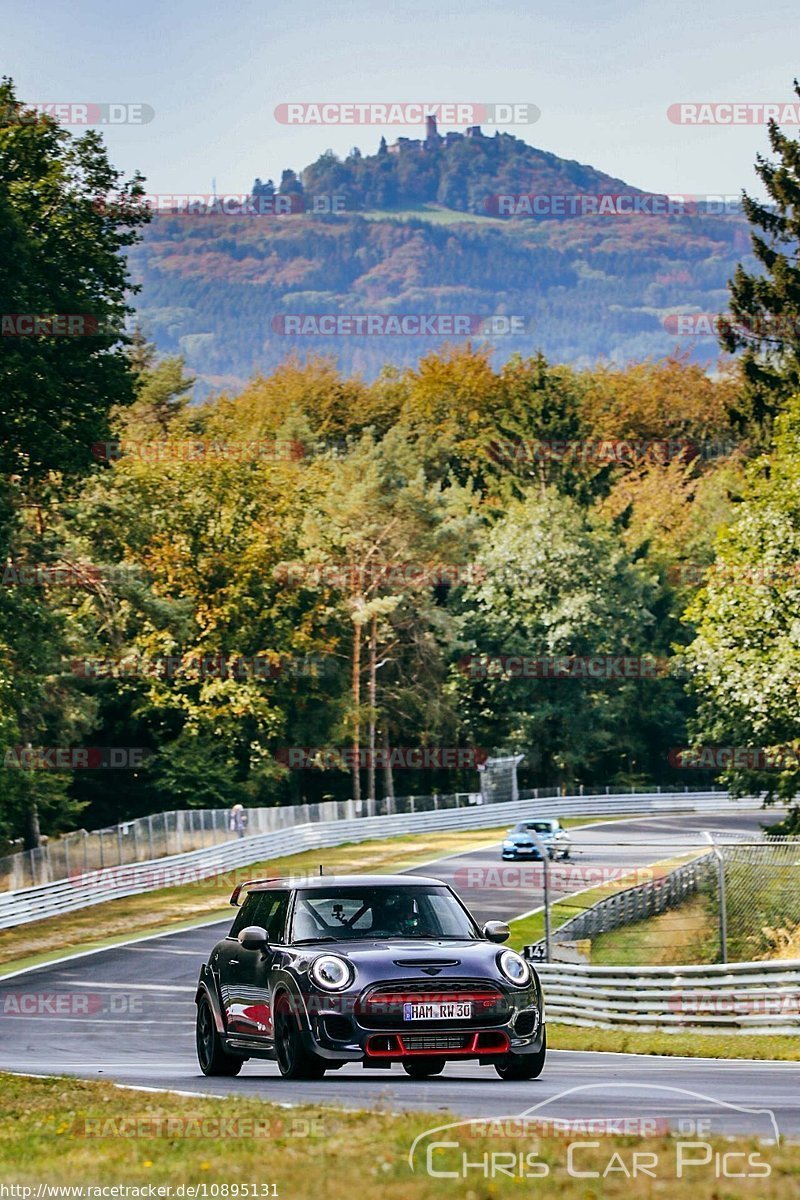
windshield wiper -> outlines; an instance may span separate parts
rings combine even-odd
[[[337,942],[341,939],[328,935],[321,935],[317,937],[311,937],[295,940],[290,944],[295,945],[301,945],[320,942]]]

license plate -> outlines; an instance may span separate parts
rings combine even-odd
[[[404,1020],[459,1019],[470,1018],[472,1014],[472,1002],[446,1002],[412,1003],[406,1002],[403,1006]]]

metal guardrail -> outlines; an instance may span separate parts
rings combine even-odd
[[[601,900],[570,919],[553,931],[552,938],[555,942],[569,940],[590,939],[628,924],[647,919],[679,905],[696,892],[706,880],[715,857],[713,851],[699,856],[658,878],[620,890]],[[544,943],[543,939],[523,948],[529,958],[537,960]]]
[[[713,811],[723,805],[734,804],[723,791],[672,795],[656,793],[558,797],[489,804],[471,803],[444,806],[435,809],[377,816],[356,816],[352,800],[345,805],[351,815],[344,820],[341,814],[228,841],[223,844],[140,862],[115,864],[87,870],[77,869],[67,878],[0,894],[0,928],[7,928],[123,897],[219,876],[225,887],[234,885],[225,876],[235,869],[285,855],[344,844],[429,831],[486,828],[505,825],[529,816],[600,816]],[[313,807],[340,810],[341,804],[333,803]],[[282,810],[264,809],[266,815]],[[739,802],[752,805],[752,799]]]
[[[677,1033],[688,1029],[712,1033],[800,1035],[800,959],[727,964],[666,967],[610,967],[567,964],[537,964],[546,999],[548,1020],[575,1026],[670,1031]]]

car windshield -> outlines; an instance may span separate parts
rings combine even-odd
[[[537,833],[541,833],[548,834],[553,832],[554,828],[551,822],[547,821],[537,821],[533,822],[523,822],[518,824],[515,829],[515,832],[528,832],[533,831]]]
[[[479,931],[472,920],[446,887],[415,887],[403,890],[386,887],[356,887],[299,890],[297,895],[292,924],[291,939],[293,943],[322,940],[352,940],[368,938],[473,939],[479,938]]]

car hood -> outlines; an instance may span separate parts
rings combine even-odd
[[[397,938],[319,944],[318,948],[310,945],[303,948],[305,953],[314,957],[323,953],[332,953],[348,959],[368,977],[390,979],[414,976],[446,977],[489,973],[493,978],[498,975],[496,961],[498,953],[507,948],[501,944],[478,940],[401,939]]]
[[[518,844],[533,844],[533,839],[530,834],[524,833],[514,833],[507,835],[506,839]],[[553,839],[555,835],[552,833],[541,833],[537,835],[540,840],[545,842]]]
[[[430,979],[432,983],[449,979],[487,979],[507,990],[511,987],[498,966],[498,955],[510,948],[497,942],[438,940],[434,938],[397,938],[351,942],[321,942],[316,946],[302,946],[302,959],[295,965],[304,971],[319,954],[336,954],[350,961],[356,972],[353,990],[360,991],[376,983],[394,983],[400,981]],[[536,983],[531,981],[530,990],[536,992]]]

